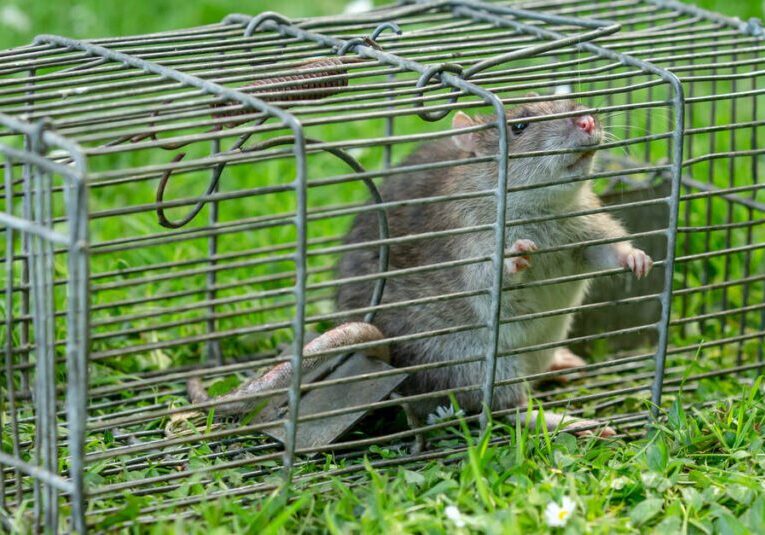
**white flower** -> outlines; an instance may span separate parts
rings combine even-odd
[[[612,489],[616,490],[620,490],[625,487],[626,484],[630,482],[629,478],[623,477],[618,477],[614,479],[613,479],[610,485]]]
[[[569,518],[574,512],[576,508],[575,502],[567,496],[564,496],[560,506],[554,501],[548,504],[545,510],[545,519],[548,526],[553,527],[561,527],[565,526]]]
[[[31,28],[31,22],[28,16],[20,9],[14,5],[4,5],[0,10],[0,23],[5,26],[20,32],[28,32]]]
[[[361,13],[369,11],[373,9],[373,4],[372,0],[352,0],[346,7],[344,10],[344,14],[354,14]]]
[[[460,528],[465,527],[466,524],[465,519],[462,514],[457,507],[453,505],[450,505],[445,508],[445,513],[446,517],[454,523],[456,527]]]
[[[464,416],[463,410],[455,411],[454,406],[450,405],[448,406],[440,406],[436,408],[434,412],[428,415],[427,420],[427,425],[433,425],[440,422],[450,420]]]

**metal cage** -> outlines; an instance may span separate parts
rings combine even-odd
[[[0,52],[0,150],[5,161],[2,206],[3,345],[0,508],[7,529],[19,520],[52,532],[62,529],[83,533],[131,504],[140,523],[199,514],[198,505],[223,497],[246,501],[284,485],[323,485],[328,475],[353,479],[368,459],[373,467],[458,457],[465,447],[449,431],[458,416],[447,412],[415,429],[407,427],[400,409],[455,390],[355,402],[344,393],[391,379],[391,389],[416,367],[363,369],[306,383],[294,372],[290,388],[270,393],[287,397],[286,411],[274,422],[216,421],[211,411],[220,401],[188,404],[185,381],[198,376],[220,393],[247,374],[288,360],[298,370],[308,332],[322,332],[346,314],[333,308],[333,295],[342,283],[334,269],[340,255],[356,246],[380,250],[380,270],[362,277],[378,284],[362,314],[418,304],[385,302],[383,282],[409,273],[387,263],[389,248],[459,233],[492,232],[496,246],[483,256],[460,261],[493,265],[493,284],[479,291],[492,306],[489,324],[457,324],[405,336],[424,338],[483,329],[490,338],[489,351],[463,358],[484,363],[484,381],[462,387],[480,391],[491,407],[496,359],[517,358],[532,350],[564,345],[587,357],[587,366],[516,379],[527,383],[567,376],[567,382],[535,389],[534,402],[547,409],[608,420],[626,438],[637,434],[673,400],[701,404],[729,397],[761,371],[765,331],[762,182],[763,31],[758,21],[741,22],[670,0],[530,0],[517,3],[441,0],[432,2],[407,1],[361,15],[291,20],[275,13],[229,16],[219,24],[150,35],[81,41],[42,34],[29,46]],[[456,135],[447,120],[455,110],[493,114],[522,103],[572,98],[600,117],[612,137],[602,144],[594,173],[566,180],[591,182],[605,203],[601,211],[617,215],[656,264],[651,276],[638,283],[616,268],[583,274],[594,285],[586,303],[575,310],[550,310],[542,314],[576,314],[569,339],[497,354],[501,318],[501,296],[520,286],[503,279],[506,228],[524,223],[507,216],[507,198],[524,189],[507,176],[507,121],[494,121],[500,140],[497,155],[460,161],[465,166],[492,159],[499,163],[496,189],[469,193],[496,201],[493,225],[393,236],[384,215],[399,204],[380,197],[376,185],[387,177],[454,166],[455,161],[402,164],[417,144]],[[379,214],[379,238],[360,245],[342,241],[354,216],[367,210]],[[353,427],[332,443],[302,443],[301,429],[329,427],[333,417]],[[491,420],[487,411],[464,416],[475,434]],[[454,267],[437,263],[410,268],[426,275]],[[428,450],[407,452],[416,436],[428,436]],[[427,196],[405,202],[424,204],[450,200]],[[447,303],[459,295],[429,298]],[[509,440],[498,430],[492,441]],[[362,353],[370,344],[347,348]]]

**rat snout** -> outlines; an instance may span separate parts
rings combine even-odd
[[[596,128],[596,123],[594,117],[588,114],[575,117],[573,119],[575,126],[589,135],[594,135]]]

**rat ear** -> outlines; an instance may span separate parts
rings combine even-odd
[[[452,141],[459,150],[470,153],[475,152],[477,139],[476,138],[476,132],[468,132],[470,133],[459,134],[452,137]],[[452,129],[459,129],[468,128],[476,125],[475,121],[462,111],[458,111],[455,115],[452,122]]]

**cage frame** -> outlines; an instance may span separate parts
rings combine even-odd
[[[0,113],[0,124],[28,138],[26,152],[0,144],[0,150],[7,160],[23,161],[34,179],[43,170],[59,174],[71,181],[71,191],[66,204],[71,231],[67,237],[45,229],[44,198],[39,199],[42,219],[31,223],[0,212],[0,223],[6,224],[10,253],[6,257],[7,264],[13,264],[13,233],[33,234],[49,248],[55,243],[67,246],[69,267],[67,323],[70,327],[66,350],[68,371],[67,384],[68,441],[71,455],[69,480],[62,477],[53,469],[55,457],[45,457],[46,468],[40,469],[0,451],[0,462],[32,476],[41,499],[38,516],[44,516],[46,529],[57,530],[57,491],[71,495],[73,531],[87,532],[85,517],[87,491],[83,479],[88,390],[87,371],[90,334],[88,257],[87,160],[78,144],[47,129],[44,122],[32,123]],[[421,7],[449,10],[452,14],[514,28],[561,46],[571,46],[642,70],[661,79],[672,91],[673,126],[670,171],[669,220],[664,232],[667,240],[664,276],[654,376],[651,390],[653,418],[658,415],[665,373],[678,229],[678,217],[684,166],[685,100],[683,84],[673,71],[573,36],[546,30],[521,22],[524,17],[578,25],[589,30],[593,39],[614,27],[606,21],[547,15],[470,0],[416,1],[399,3],[402,9]],[[289,481],[295,461],[295,441],[301,394],[300,363],[302,359],[305,320],[307,187],[306,140],[300,118],[257,97],[153,62],[84,41],[43,34],[34,40],[34,45],[47,45],[85,52],[104,62],[117,62],[176,81],[274,117],[294,133],[293,151],[298,170],[292,185],[299,201],[293,224],[297,230],[296,283],[293,289],[297,308],[291,325],[294,334],[291,361],[295,371],[289,391],[289,418],[285,421],[286,437],[283,459],[286,485]],[[447,64],[427,65],[380,50],[361,40],[335,38],[305,27],[321,27],[320,18],[314,26],[298,24],[277,13],[268,12],[255,16],[230,14],[221,23],[244,26],[244,38],[264,29],[319,45],[341,56],[352,53],[360,57],[421,74],[417,87],[424,87],[433,78],[442,84],[478,97],[502,113],[506,105],[490,91],[472,83]],[[492,309],[491,350],[485,355],[487,370],[482,389],[485,409],[480,418],[482,428],[487,425],[494,387],[503,274],[497,267],[503,261],[506,225],[507,157],[507,121],[497,121],[496,126],[500,134],[499,168],[493,261],[495,277],[491,291]],[[52,367],[52,347],[37,343],[38,362],[47,363],[38,370],[49,403],[40,403],[40,428],[49,430],[41,435],[43,449],[56,442],[55,394]],[[750,36],[763,37],[763,27],[755,22],[741,22],[671,0],[647,0],[643,2],[720,22]],[[46,288],[51,282],[30,277],[33,322],[44,334],[46,322],[38,310],[47,308]],[[67,150],[75,162],[75,170],[54,164],[41,156],[43,144]],[[31,262],[46,262],[50,253],[42,249],[30,254]],[[6,351],[6,372],[10,378],[11,341],[9,336]],[[13,190],[6,185],[7,208],[13,204]],[[545,45],[532,47],[524,53],[535,54]],[[215,360],[215,346],[210,345],[208,357]],[[511,59],[523,58],[523,50]],[[13,322],[10,313],[5,324]],[[14,403],[11,387],[9,401]]]

